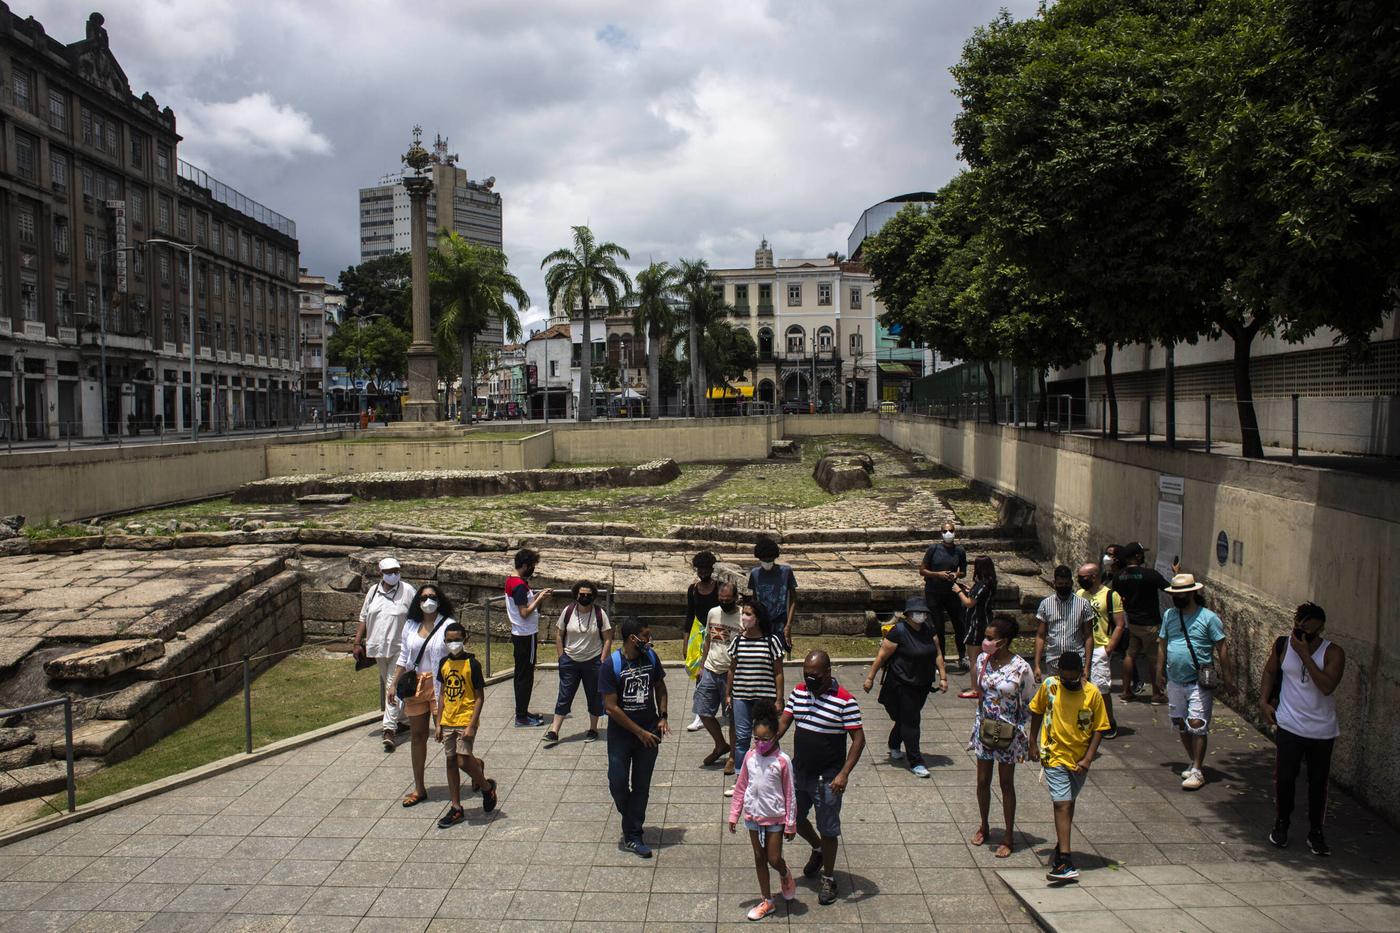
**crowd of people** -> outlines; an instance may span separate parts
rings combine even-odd
[[[1117,738],[1111,659],[1121,656],[1120,703],[1165,704],[1186,756],[1180,787],[1191,792],[1206,784],[1205,761],[1216,692],[1235,689],[1225,625],[1202,600],[1203,585],[1173,561],[1170,579],[1148,565],[1139,543],[1106,547],[1102,561],[1053,568],[1053,589],[1034,613],[1033,646],[1026,657],[1015,648],[1020,629],[1013,614],[993,612],[998,575],[989,555],[969,561],[950,522],[920,562],[923,596],[912,596],[882,634],[860,689],[875,696],[889,718],[888,759],[922,780],[932,775],[919,745],[922,711],[932,691],[949,689],[946,633],[951,626],[958,670],[970,678],[958,697],[975,701],[967,747],[976,762],[977,825],[969,840],[1005,859],[1015,851],[1016,766],[1037,762],[1053,805],[1056,840],[1047,877],[1054,883],[1077,880],[1071,845],[1076,802],[1102,743]],[[717,578],[715,554],[695,554],[685,610],[695,632],[686,671],[693,679],[691,732],[705,731],[714,744],[699,766],[722,767],[731,833],[742,823],[750,837],[762,900],[747,915],[757,921],[777,908],[770,875],[776,871],[778,896],[791,901],[797,887],[782,846],[800,836],[811,849],[801,873],[818,881],[818,903],[834,903],[842,800],[866,744],[861,703],[835,676],[829,654],[817,646],[804,654],[799,682],[785,684],[784,664],[792,655],[798,584],[776,541],[763,535],[753,551],[759,563],[744,577]],[[429,797],[423,774],[430,733],[445,749],[449,806],[437,822],[444,829],[464,820],[460,774],[465,771],[487,814],[497,807],[496,784],[473,749],[486,692],[482,671],[447,594],[431,581],[416,589],[402,579],[399,561],[386,556],[363,602],[354,650],[364,665],[376,664],[385,688],[383,749],[394,752],[400,732],[408,732],[414,786],[402,806],[414,807]],[[670,736],[667,676],[644,619],[610,620],[596,583],[580,579],[554,622],[559,693],[541,745],[553,749],[582,687],[589,720],[582,741],[596,742],[605,712],[609,788],[621,821],[620,849],[650,859],[643,831],[659,744]],[[1293,630],[1272,645],[1261,685],[1261,713],[1276,729],[1276,822],[1267,839],[1287,847],[1298,772],[1307,767],[1310,851],[1330,854],[1322,831],[1332,746],[1339,732],[1333,693],[1344,674],[1343,649],[1324,638],[1325,612],[1310,602],[1298,608]],[[514,656],[514,726],[543,728],[547,717],[530,710],[544,605],[554,590],[532,586],[541,555],[528,548],[518,551],[504,589]],[[995,837],[989,824],[993,772],[1000,787],[1003,826]],[[781,744],[793,733],[790,756]]]

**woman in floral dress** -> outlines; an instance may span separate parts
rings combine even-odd
[[[990,834],[988,823],[993,765],[997,766],[1003,804],[1005,834],[995,853],[996,858],[1007,858],[1014,850],[1013,828],[1016,805],[1014,778],[1015,765],[1026,758],[1028,748],[1027,725],[1029,717],[1029,702],[1037,688],[1033,672],[1025,659],[1011,652],[1010,648],[1017,626],[1009,619],[999,617],[991,619],[985,628],[981,655],[977,661],[976,674],[980,698],[968,750],[975,754],[977,761],[977,796],[981,824],[970,840],[974,846],[983,846]],[[984,718],[1014,726],[1014,733],[1008,747],[1001,749],[985,747],[982,736]]]

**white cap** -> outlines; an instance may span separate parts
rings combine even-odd
[[[381,572],[400,569],[400,564],[397,559],[390,557],[385,557],[378,562],[378,567]]]

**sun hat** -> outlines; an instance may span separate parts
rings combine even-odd
[[[1188,573],[1178,573],[1172,577],[1170,586],[1166,587],[1165,592],[1178,595],[1203,590],[1203,584],[1197,581],[1193,575]]]
[[[385,557],[379,561],[378,568],[381,572],[400,569],[400,563],[395,557]]]
[[[926,602],[924,598],[919,596],[912,596],[907,599],[904,613],[919,612],[927,613],[929,610]]]

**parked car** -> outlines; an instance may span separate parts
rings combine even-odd
[[[897,404],[893,401],[886,400],[881,402],[879,408],[879,412],[882,414],[890,414],[897,413],[898,409]]]
[[[810,403],[801,401],[790,400],[782,403],[781,410],[783,414],[806,414],[811,412]]]

